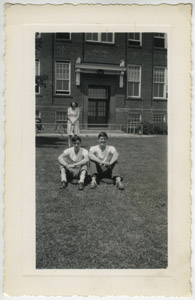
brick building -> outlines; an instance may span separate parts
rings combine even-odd
[[[111,127],[115,124],[121,125],[127,122],[142,122],[145,120],[149,122],[166,122],[167,118],[167,36],[163,33],[59,33],[44,33],[36,35],[36,39],[39,43],[36,53],[36,73],[37,77],[47,75],[48,79],[45,81],[46,87],[35,85],[36,99],[36,116],[41,117],[43,123],[58,123],[67,120],[67,109],[72,101],[76,101],[81,111],[80,122],[83,128],[104,126]]]

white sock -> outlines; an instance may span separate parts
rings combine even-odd
[[[61,181],[67,181],[66,173],[65,168],[62,168],[61,171]]]
[[[84,183],[84,182],[86,175],[86,171],[82,171],[80,175],[79,183]]]
[[[96,184],[96,177],[92,177],[92,182],[95,182]]]
[[[116,181],[117,183],[121,182],[121,178],[120,177],[116,177]]]

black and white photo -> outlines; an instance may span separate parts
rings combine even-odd
[[[35,78],[36,116],[36,269],[166,269],[168,265],[167,172],[167,125],[168,79],[167,56],[168,46],[166,33],[162,32],[68,32],[42,33],[35,34],[35,56],[36,74]]]

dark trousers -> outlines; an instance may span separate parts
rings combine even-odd
[[[118,163],[117,161],[110,166],[103,166],[96,162],[92,161],[90,161],[90,174],[91,176],[96,175],[98,179],[99,180],[103,178],[109,178],[114,179],[116,177],[121,177]]]

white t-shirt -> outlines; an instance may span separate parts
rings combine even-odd
[[[71,162],[74,163],[79,162],[85,158],[88,157],[88,151],[86,149],[82,148],[80,148],[79,152],[76,154],[74,150],[74,147],[70,147],[72,148],[69,148],[65,150],[64,149],[64,153],[63,151],[65,158],[69,161],[67,162]]]
[[[98,158],[103,162],[101,163],[108,162],[111,160],[111,159],[113,155],[116,151],[115,147],[106,145],[106,147],[104,151],[101,150],[98,144],[97,146],[93,146],[90,148],[90,152],[92,153]]]

